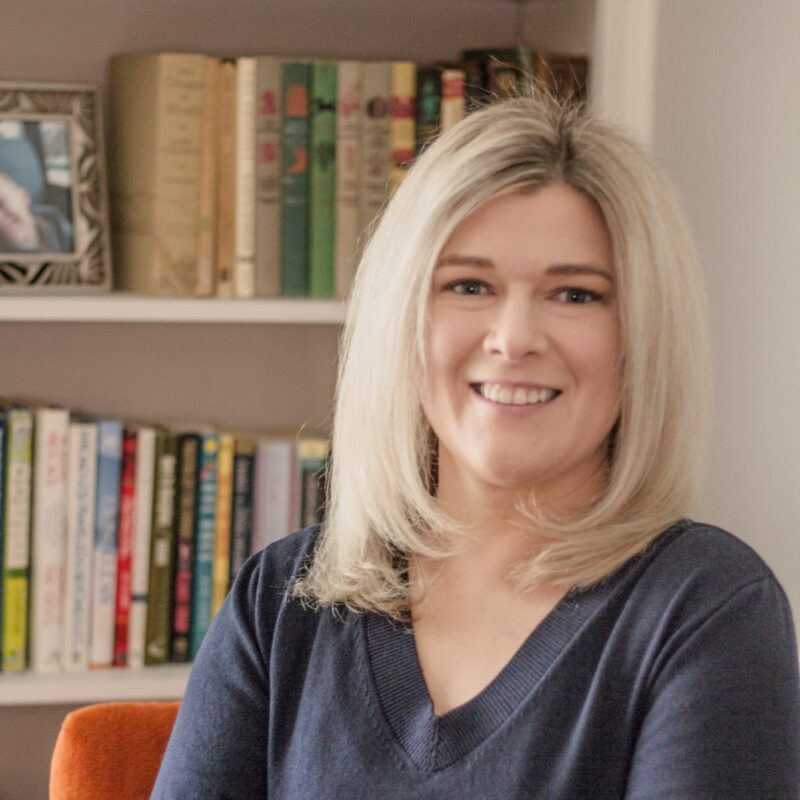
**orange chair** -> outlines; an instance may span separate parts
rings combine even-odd
[[[50,800],[148,800],[180,705],[179,701],[167,702],[115,702],[90,705],[69,713],[62,724],[56,743],[51,763],[49,790]]]

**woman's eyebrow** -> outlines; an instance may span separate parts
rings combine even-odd
[[[586,263],[565,263],[549,265],[544,273],[548,275],[596,275],[605,279],[610,283],[614,282],[611,272],[605,268]],[[440,258],[435,267],[458,265],[486,268],[494,268],[494,263],[490,258],[455,254],[450,254]]]

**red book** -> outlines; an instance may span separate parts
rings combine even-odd
[[[118,523],[118,553],[114,652],[113,665],[117,667],[127,667],[128,653],[128,632],[131,598],[132,556],[135,512],[137,433],[134,428],[126,427],[124,431],[120,484],[120,501]]]

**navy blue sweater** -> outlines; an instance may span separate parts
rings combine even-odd
[[[719,528],[686,520],[664,531],[647,551],[628,562],[600,587],[566,596],[528,638],[493,682],[471,701],[441,716],[434,716],[409,630],[379,615],[310,611],[283,592],[312,550],[317,527],[299,531],[248,560],[201,646],[152,798],[158,799],[343,800],[379,799],[564,800],[794,800],[800,797],[800,691],[797,644],[787,597],[771,571],[747,545]]]

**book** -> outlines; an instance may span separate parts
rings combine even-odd
[[[30,667],[34,672],[49,673],[60,671],[63,660],[64,630],[64,579],[66,552],[66,512],[69,412],[65,408],[39,407],[34,410],[33,475],[31,533],[31,578],[29,648]]]
[[[67,536],[65,566],[63,670],[78,671],[88,668],[91,630],[93,564],[95,527],[98,443],[98,428],[94,422],[82,420],[72,420],[69,426],[67,484],[67,511],[66,520]]]
[[[217,463],[217,486],[215,530],[212,583],[211,619],[216,615],[224,600],[229,588],[231,536],[232,523],[235,440],[234,436],[228,433],[221,433],[219,437],[219,447]]]
[[[7,419],[4,411],[0,408],[0,671],[2,671],[2,664],[3,650],[2,646],[3,636],[4,580],[3,582],[5,543],[5,516],[4,512],[5,504],[5,452]]]
[[[233,470],[233,486],[230,555],[229,562],[229,585],[233,582],[239,570],[251,552],[253,521],[253,492],[255,449],[254,441],[250,438],[236,437]]]
[[[466,75],[464,69],[444,67],[442,71],[441,88],[440,133],[445,133],[465,117],[467,110],[467,99],[465,90]]]
[[[192,579],[194,560],[198,467],[200,455],[200,437],[197,433],[187,432],[180,435],[178,446],[177,481],[176,492],[176,526],[173,579],[172,584],[172,605],[170,660],[174,662],[186,662],[190,660],[191,615],[192,611]]]
[[[211,620],[213,585],[213,566],[215,546],[217,484],[217,476],[219,445],[219,435],[214,433],[204,433],[200,435],[197,480],[197,492],[194,558],[192,573],[191,608],[190,660],[195,658]]]
[[[361,181],[363,124],[363,64],[358,61],[349,60],[338,62],[336,132],[335,220],[334,291],[336,297],[343,299],[347,297],[356,269],[360,255],[361,219],[359,200],[359,190]]]
[[[390,128],[390,147],[392,166],[389,182],[390,195],[396,190],[409,168],[414,156],[416,133],[415,112],[416,98],[416,64],[412,62],[391,62],[391,86],[392,108]]]
[[[301,517],[300,525],[304,528],[323,521],[325,511],[326,469],[330,448],[329,439],[305,436],[300,438],[297,444],[297,454],[300,477]]]
[[[176,529],[175,530],[179,435],[160,429],[156,435],[150,554],[146,631],[144,660],[146,665],[163,664],[170,660],[172,635],[172,587]]]
[[[217,261],[216,290],[218,297],[229,298],[234,296],[234,280],[236,257],[236,173],[237,109],[237,63],[235,59],[220,59],[218,74],[218,111],[216,176],[217,194],[216,257]]]
[[[237,298],[252,298],[255,294],[255,221],[256,199],[256,90],[257,80],[255,57],[241,57],[237,59],[236,82],[236,105],[237,111],[236,134],[236,176],[234,294]]]
[[[480,76],[480,82],[483,101],[518,95],[531,76],[531,49],[523,47],[516,48],[489,48],[464,50],[462,54],[463,61],[473,67]]]
[[[131,603],[129,617],[127,664],[131,668],[139,668],[144,666],[144,657],[146,636],[151,548],[156,442],[156,429],[149,426],[139,426],[137,433],[137,449],[135,483],[135,503],[131,577]]]
[[[415,107],[416,123],[415,155],[419,155],[436,137],[440,132],[443,88],[442,69],[438,64],[422,64],[417,66],[416,85],[416,103]]]
[[[120,501],[120,486],[123,440],[123,423],[114,419],[99,419],[98,424],[98,441],[95,525],[92,585],[90,659],[90,668],[103,668],[112,666],[114,645],[117,565],[117,538]]]
[[[28,607],[30,572],[30,508],[32,473],[33,411],[29,408],[11,404],[5,407],[6,427],[5,436],[3,502],[4,506],[2,596],[2,668],[4,672],[18,672],[27,668],[28,627]]]
[[[363,89],[364,107],[362,149],[362,165],[359,190],[361,209],[360,214],[361,218],[360,227],[362,231],[367,231],[379,216],[388,198],[389,181],[392,167],[390,132],[392,103],[391,98],[391,62],[364,62],[363,67]]]
[[[256,155],[255,242],[255,295],[259,297],[279,296],[281,289],[281,72],[281,59],[269,56],[258,56],[256,60]]]
[[[308,264],[308,160],[309,138],[309,93],[310,67],[307,62],[287,61],[282,64],[282,209],[281,232],[281,294],[288,296],[303,296],[308,294],[309,287]]]
[[[113,666],[125,668],[128,664],[128,645],[132,571],[132,553],[134,541],[136,494],[136,470],[138,434],[134,427],[126,425],[123,430],[122,458],[120,472],[119,505],[117,533],[117,569],[114,625]]]
[[[336,195],[336,120],[337,64],[330,61],[313,61],[310,67],[309,134],[309,255],[309,295],[316,297],[332,297],[334,293],[335,217]]]
[[[251,544],[251,554],[259,551],[267,545],[300,527],[300,479],[297,454],[297,446],[294,437],[263,437],[256,442],[253,484],[253,528]]]
[[[187,53],[116,55],[110,60],[109,79],[110,115],[108,161],[112,237],[115,256],[116,288],[152,295],[191,296],[196,289],[201,189],[201,154],[206,56]]]

